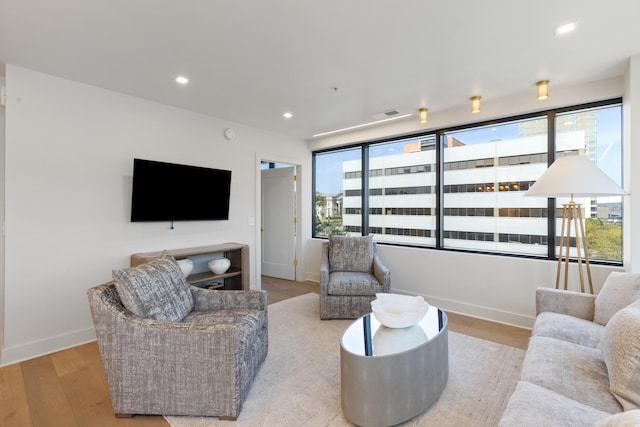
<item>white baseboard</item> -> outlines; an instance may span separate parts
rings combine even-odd
[[[52,353],[89,342],[96,340],[95,329],[91,327],[56,336],[11,347],[2,348],[0,355],[0,367],[9,365]]]
[[[307,272],[305,276],[305,281],[309,281],[318,282],[318,284],[320,280],[320,276],[319,272]]]
[[[460,314],[503,324],[529,329],[533,328],[534,317],[475,305],[426,295],[420,295],[424,297],[427,302],[444,310]],[[391,292],[400,294],[411,295],[418,295],[398,289],[391,288]]]
[[[457,301],[440,298],[422,294],[417,294],[405,291],[401,289],[391,288],[391,292],[400,294],[411,295],[419,295],[424,297],[427,302],[445,310],[460,314],[503,324],[529,329],[533,328],[534,317],[475,305]],[[307,272],[306,280],[319,282],[319,273],[311,273]]]

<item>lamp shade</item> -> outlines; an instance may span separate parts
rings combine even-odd
[[[622,195],[627,194],[624,190],[592,162],[584,156],[564,156],[555,160],[552,164],[535,183],[523,195],[528,196],[565,197],[588,197]]]

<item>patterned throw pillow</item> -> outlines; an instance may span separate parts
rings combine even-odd
[[[193,298],[189,287],[179,266],[174,258],[166,254],[139,266],[117,270],[113,270],[112,274],[115,285],[123,305],[131,312],[141,317],[170,322],[179,322],[193,309]]]
[[[615,313],[640,298],[640,273],[612,272],[607,278],[601,290],[596,297],[594,305],[594,322],[604,326]]]
[[[600,345],[609,376],[610,390],[623,407],[625,411],[640,408],[640,300],[619,311],[609,320],[603,332]]]
[[[331,272],[336,271],[347,271],[371,273],[374,255],[373,243],[372,236],[353,237],[349,236],[329,236],[329,262]]]

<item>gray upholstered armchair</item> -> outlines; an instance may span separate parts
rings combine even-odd
[[[377,247],[371,236],[356,237],[338,236],[331,236],[328,242],[323,242],[322,249],[322,259],[320,273],[320,319],[345,319],[356,318],[371,311],[370,303],[375,297],[376,293],[388,293],[390,289],[390,272],[381,262],[376,251]]]
[[[187,315],[181,321],[159,321],[134,314],[124,306],[115,281],[89,289],[88,295],[99,347],[107,379],[114,412],[117,417],[144,414],[214,416],[224,419],[237,419],[255,375],[266,357],[268,348],[267,313],[267,300],[265,291],[213,291],[186,285],[193,302]]]

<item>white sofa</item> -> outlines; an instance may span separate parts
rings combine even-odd
[[[547,288],[538,288],[536,294],[536,318],[521,372],[520,380],[507,406],[499,425],[503,427],[521,426],[640,426],[640,395],[640,274],[622,273],[611,273],[597,296]]]

